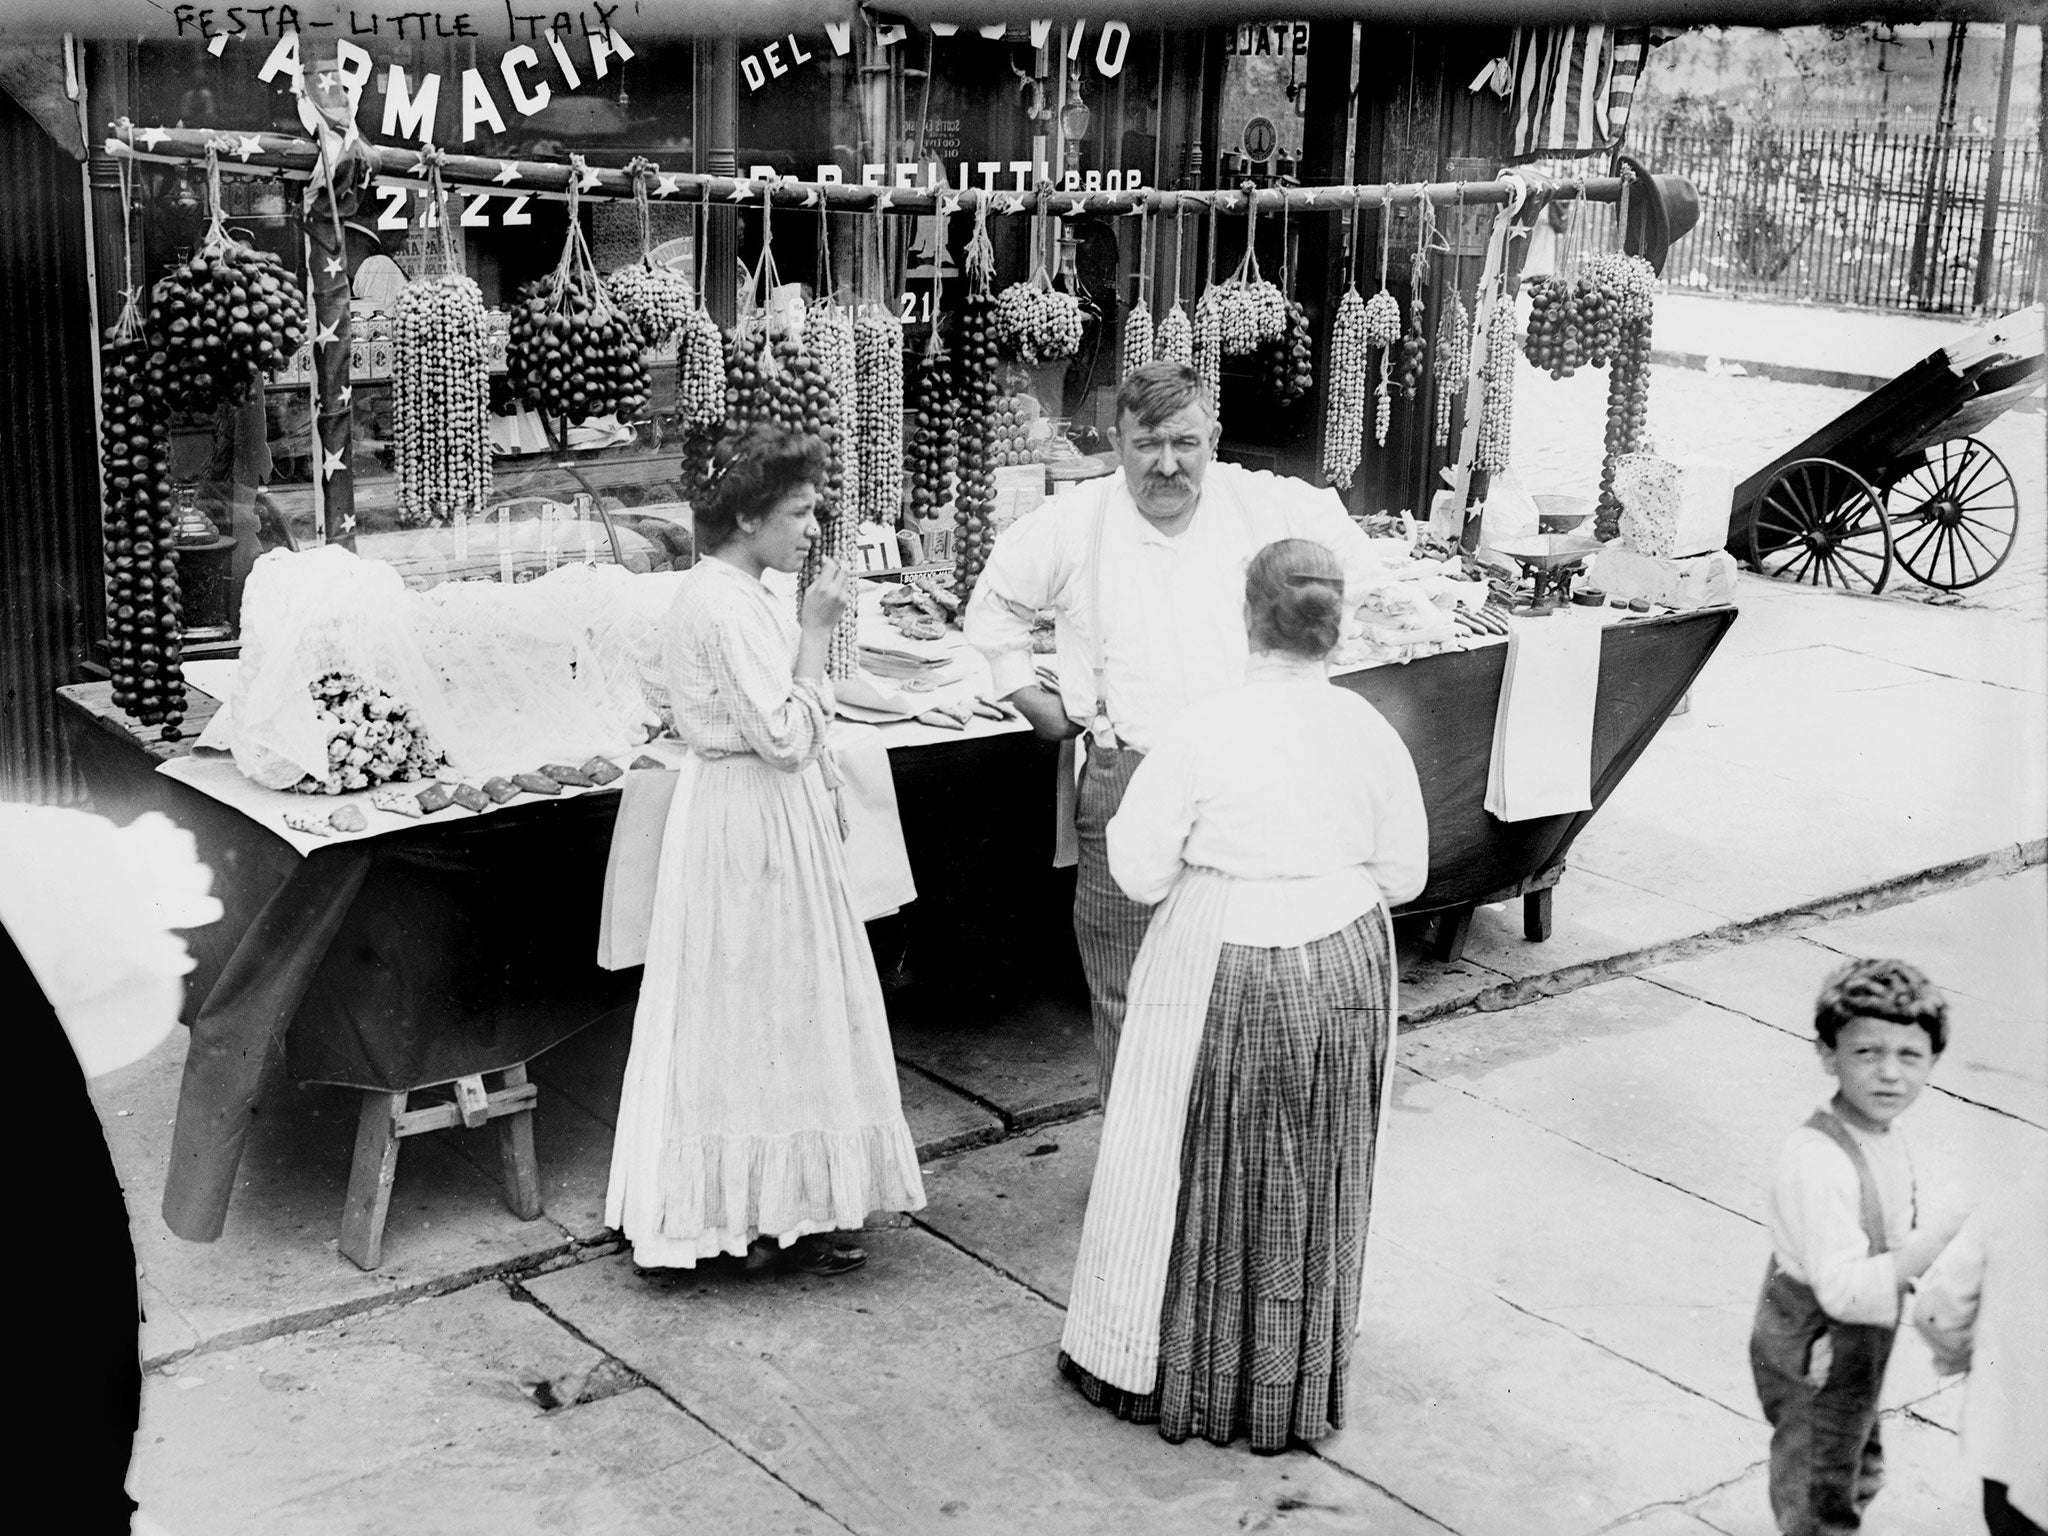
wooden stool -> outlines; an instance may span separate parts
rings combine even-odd
[[[407,1110],[409,1092],[364,1091],[338,1250],[364,1270],[375,1270],[381,1262],[381,1248],[401,1139],[458,1125],[474,1130],[496,1120],[501,1173],[507,1207],[522,1220],[533,1220],[543,1214],[531,1117],[538,1093],[521,1061],[497,1073],[468,1075],[452,1082],[455,1098]],[[499,1086],[487,1091],[483,1082],[486,1075],[498,1078]]]

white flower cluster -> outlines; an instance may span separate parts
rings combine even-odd
[[[306,775],[291,787],[299,793],[334,795],[368,788],[384,782],[430,778],[445,762],[445,755],[433,745],[423,725],[414,718],[409,707],[380,688],[351,673],[333,671],[308,684],[316,706],[318,723],[328,734],[328,770],[325,775]]]

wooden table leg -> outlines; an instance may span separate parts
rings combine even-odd
[[[523,1220],[533,1220],[543,1214],[533,1130],[533,1109],[530,1100],[524,1108],[495,1117],[502,1178],[506,1201],[513,1214]],[[500,1089],[522,1088],[529,1082],[524,1062],[508,1067],[501,1075]]]
[[[1549,939],[1552,932],[1553,902],[1553,887],[1546,887],[1539,890],[1527,892],[1524,897],[1524,939],[1531,942],[1541,942]]]
[[[365,1270],[375,1270],[381,1262],[381,1247],[395,1176],[400,1141],[399,1117],[404,1113],[408,1095],[403,1092],[364,1091],[362,1101],[350,1180],[345,1202],[339,1245],[339,1252]]]
[[[1436,928],[1431,947],[1433,958],[1442,963],[1456,963],[1462,956],[1474,915],[1474,907],[1468,905],[1445,910],[1437,914]]]

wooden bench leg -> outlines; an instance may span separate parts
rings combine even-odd
[[[530,1104],[525,1108],[496,1117],[496,1130],[505,1199],[513,1214],[523,1220],[534,1220],[543,1213],[533,1129],[533,1111]],[[502,1090],[523,1087],[528,1081],[525,1064],[520,1062],[500,1073]]]
[[[1548,940],[1552,932],[1553,904],[1554,888],[1545,888],[1525,893],[1523,919],[1525,941],[1540,942]]]
[[[1436,918],[1436,928],[1431,947],[1433,958],[1442,963],[1456,963],[1462,956],[1472,922],[1475,909],[1471,905],[1441,911]]]
[[[400,1141],[399,1117],[404,1113],[408,1095],[402,1092],[365,1091],[362,1098],[353,1161],[338,1247],[341,1254],[365,1270],[375,1270],[381,1262],[381,1246],[394,1182]]]

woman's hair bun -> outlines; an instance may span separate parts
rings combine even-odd
[[[1256,651],[1282,651],[1314,659],[1324,658],[1335,648],[1341,631],[1344,585],[1343,571],[1332,551],[1312,540],[1291,538],[1272,542],[1259,551],[1247,569],[1246,590],[1251,646]]]

